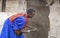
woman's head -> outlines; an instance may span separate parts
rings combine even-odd
[[[35,14],[35,10],[33,9],[29,9],[28,8],[27,13],[28,18],[32,18]]]

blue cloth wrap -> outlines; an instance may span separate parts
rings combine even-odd
[[[12,22],[10,21],[9,18],[6,20],[3,26],[1,33],[0,38],[24,38],[23,32],[21,35],[17,36],[14,32],[14,30],[19,30],[23,29],[26,23],[25,18],[24,16],[21,16],[17,18]]]

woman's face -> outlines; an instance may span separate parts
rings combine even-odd
[[[28,18],[32,18],[35,14],[34,13],[32,14],[28,14]]]

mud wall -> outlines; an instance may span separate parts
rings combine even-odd
[[[27,0],[27,9],[32,8],[36,10],[36,16],[35,14],[34,19],[33,17],[31,21],[30,19],[29,25],[33,26],[32,27],[40,29],[41,30],[34,31],[36,32],[31,32],[27,34],[26,33],[27,38],[48,38],[48,34],[50,26],[49,23],[50,25],[49,20],[49,18],[48,18],[50,10],[49,12],[49,6],[46,6],[47,2],[43,0]]]

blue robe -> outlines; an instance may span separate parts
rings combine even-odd
[[[14,32],[14,30],[20,30],[24,28],[26,23],[25,17],[23,16],[21,16],[17,18],[12,22],[8,19],[10,18],[6,19],[6,21],[4,23],[0,37],[1,38],[24,38],[23,32],[21,35],[17,36]]]

